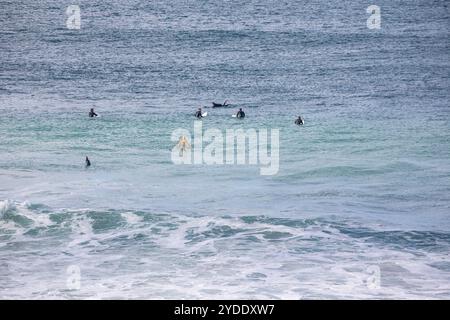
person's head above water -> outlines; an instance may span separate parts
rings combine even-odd
[[[91,108],[90,111],[93,112],[94,110],[94,108]]]
[[[239,111],[242,111],[242,108],[240,108]]]

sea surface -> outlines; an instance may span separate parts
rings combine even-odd
[[[81,10],[81,28],[75,31],[66,27],[68,1],[15,1],[1,0],[0,5],[0,299],[161,299],[243,299],[450,299],[450,3],[445,0],[385,1],[336,0],[289,1],[185,0],[119,1],[77,0]],[[203,129],[280,129],[279,172],[274,176],[261,176],[259,165],[175,165],[171,159],[173,130],[182,128],[193,132],[196,109],[202,105],[209,114],[202,121]],[[381,29],[368,29],[366,8],[373,3],[381,8]],[[212,103],[229,99],[229,108],[208,108]],[[240,121],[230,116],[242,107],[248,116]],[[298,114],[306,120],[302,128],[293,124]],[[88,119],[89,108],[94,108],[101,117]],[[92,167],[84,168],[85,155],[90,157]]]

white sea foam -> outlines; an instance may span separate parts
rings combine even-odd
[[[124,212],[126,213],[121,213],[121,216],[126,220],[128,224],[136,224],[142,221],[142,217],[139,216],[131,212]]]
[[[9,211],[15,208],[14,204],[11,201],[7,200],[2,200],[4,201],[0,201],[0,218],[4,218],[2,217]]]
[[[448,260],[448,253],[418,249],[413,252],[384,243],[371,242],[370,235],[382,232],[368,228],[369,238],[359,236],[358,223],[320,219],[306,221],[269,219],[263,216],[245,217],[202,217],[175,215],[156,215],[134,211],[112,212],[97,212],[90,210],[58,210],[54,213],[40,212],[37,206],[11,202],[7,205],[2,201],[2,208],[10,215],[11,210],[34,221],[26,227],[16,226],[22,232],[16,233],[7,241],[11,244],[22,244],[23,250],[35,252],[32,264],[24,253],[17,259],[9,259],[10,274],[20,273],[22,278],[10,277],[17,284],[7,292],[0,289],[0,297],[65,298],[211,298],[298,299],[321,298],[426,298],[449,297],[449,273],[432,266]],[[72,265],[77,266],[81,273],[81,286],[79,290],[67,290],[65,269]],[[13,254],[4,245],[0,258]],[[28,234],[33,230],[41,230],[38,239],[34,233]],[[374,279],[373,270],[379,271],[379,279]],[[32,247],[27,243],[39,239]],[[39,279],[35,277],[37,271],[40,275]]]

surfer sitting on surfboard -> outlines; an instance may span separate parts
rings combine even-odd
[[[298,125],[303,125],[304,123],[304,122],[301,116],[300,116],[295,120],[295,124]]]
[[[241,109],[243,108],[240,108],[236,115],[237,118],[244,118],[245,116],[245,114],[243,110]]]
[[[177,146],[180,150],[180,156],[183,156],[184,151],[185,151],[190,148],[190,145],[186,137],[187,136],[181,136],[177,145]]]
[[[196,117],[198,118],[202,118],[203,117],[202,113],[202,109],[200,108],[198,108],[198,110],[195,114]]]
[[[89,117],[93,118],[91,117],[97,117],[98,115],[94,112],[94,108],[91,108],[89,113]]]

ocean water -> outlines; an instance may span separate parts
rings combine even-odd
[[[156,298],[343,299],[450,299],[450,10],[448,1],[315,1],[184,1],[76,1],[81,9],[81,30],[67,30],[65,9],[70,4],[57,1],[0,1],[0,256],[0,298],[63,299]],[[210,115],[202,120],[204,129],[280,129],[279,173],[261,177],[258,165],[176,165],[171,162],[172,130],[182,128],[193,131],[195,109],[227,99],[232,103],[229,108],[204,108]],[[367,29],[367,7],[373,3],[381,7],[381,29]],[[248,116],[241,122],[229,116],[242,106]],[[300,113],[306,121],[301,128],[292,123]],[[86,117],[91,106],[102,116],[92,119]],[[93,167],[84,169],[84,156],[89,155]]]

